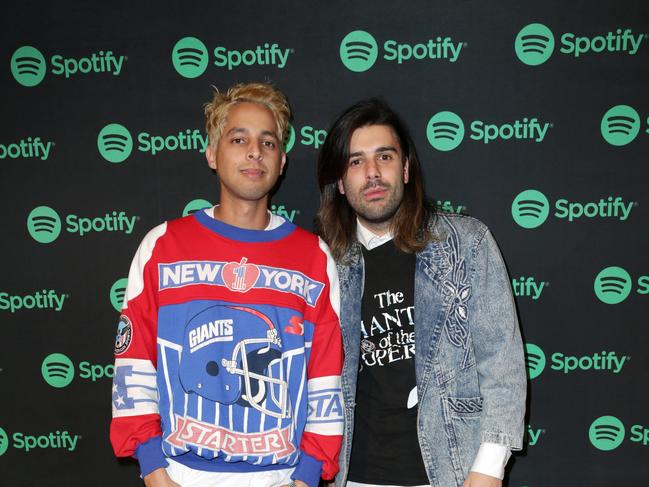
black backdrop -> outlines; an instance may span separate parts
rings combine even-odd
[[[149,136],[169,137],[170,148],[181,143],[178,133],[203,132],[202,104],[211,98],[210,84],[222,89],[241,81],[270,80],[288,94],[294,111],[295,142],[288,155],[288,172],[273,199],[273,210],[310,229],[318,203],[315,176],[317,145],[311,135],[324,131],[339,112],[362,97],[378,95],[389,101],[408,121],[423,162],[429,194],[448,211],[465,211],[488,224],[499,241],[513,280],[530,369],[527,446],[508,470],[509,487],[648,485],[649,415],[645,372],[649,364],[647,321],[649,282],[647,192],[649,132],[649,5],[645,0],[545,2],[488,1],[330,2],[36,2],[27,0],[3,5],[0,79],[3,115],[0,136],[0,191],[4,210],[1,241],[0,320],[4,346],[0,358],[0,468],[2,485],[140,485],[135,464],[114,460],[108,441],[112,352],[118,304],[132,255],[146,231],[165,219],[179,217],[192,200],[218,201],[218,184],[199,150],[165,149],[155,155],[142,149]],[[426,136],[432,116],[449,110],[463,120],[464,138],[454,126],[455,149],[438,150],[446,140]],[[220,66],[221,49],[250,62],[254,50],[265,64]],[[370,35],[377,47],[361,45],[360,60],[342,62],[350,41],[367,40]],[[505,136],[486,142],[472,138],[481,121]],[[424,59],[391,60],[392,46],[398,45]],[[546,130],[541,141],[529,138],[525,130],[534,120]],[[186,36],[201,40],[207,52],[182,50]],[[102,155],[97,137],[108,134],[103,153],[121,155],[123,162],[111,162]],[[109,124],[123,125],[133,139],[130,155],[119,131]],[[272,64],[273,43],[287,56],[283,67]],[[444,57],[444,45],[454,44],[458,58]],[[590,216],[567,218],[564,207],[583,212]],[[81,236],[75,222],[95,226]],[[572,38],[587,52],[569,52]],[[122,59],[118,75],[110,58]],[[64,64],[77,73],[60,72]],[[190,68],[191,55],[199,66]]]

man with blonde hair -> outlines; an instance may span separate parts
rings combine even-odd
[[[206,151],[207,164],[220,176],[220,203],[214,207],[156,226],[143,240],[132,263],[116,340],[111,440],[117,456],[136,456],[146,486],[221,487],[317,486],[321,477],[327,480],[335,477],[343,423],[340,377],[342,362],[337,274],[327,246],[318,237],[269,212],[269,194],[283,170],[286,158],[283,142],[288,132],[290,111],[285,95],[266,83],[239,84],[224,93],[217,92],[205,108],[209,145]]]

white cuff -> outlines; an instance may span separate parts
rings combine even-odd
[[[507,447],[499,444],[486,442],[481,444],[472,466],[470,471],[472,471],[495,477],[501,480],[504,478],[504,469],[511,455],[511,450]]]

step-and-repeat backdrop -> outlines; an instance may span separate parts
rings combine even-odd
[[[5,485],[141,485],[134,462],[114,459],[108,442],[113,343],[130,261],[143,235],[159,222],[185,215],[218,201],[218,180],[206,165],[202,105],[211,98],[212,85],[222,89],[241,81],[270,80],[288,94],[294,111],[286,172],[270,210],[310,229],[318,204],[314,164],[329,125],[342,110],[363,97],[382,96],[401,113],[410,126],[424,164],[428,192],[442,211],[467,213],[487,223],[498,240],[510,272],[526,348],[529,383],[526,446],[508,468],[507,486],[522,487],[649,485],[648,345],[649,249],[649,4],[644,0],[510,1],[208,2],[37,2],[24,0],[3,6],[0,78],[3,116],[0,134],[0,191],[2,202],[0,318],[3,347],[0,360],[0,484]]]

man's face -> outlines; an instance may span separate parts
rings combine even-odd
[[[254,202],[266,199],[282,171],[285,163],[285,155],[282,145],[277,136],[277,127],[271,112],[263,106],[256,103],[242,102],[231,107],[228,113],[226,123],[216,148],[208,147],[206,154],[209,166],[219,174],[221,189],[221,203],[244,201]]]
[[[344,194],[360,221],[371,230],[386,230],[389,223],[399,207],[403,196],[404,184],[408,182],[408,161],[403,159],[402,149],[392,128],[384,125],[371,125],[356,129],[353,133],[350,142],[350,155],[345,175],[338,182],[339,191]]]

